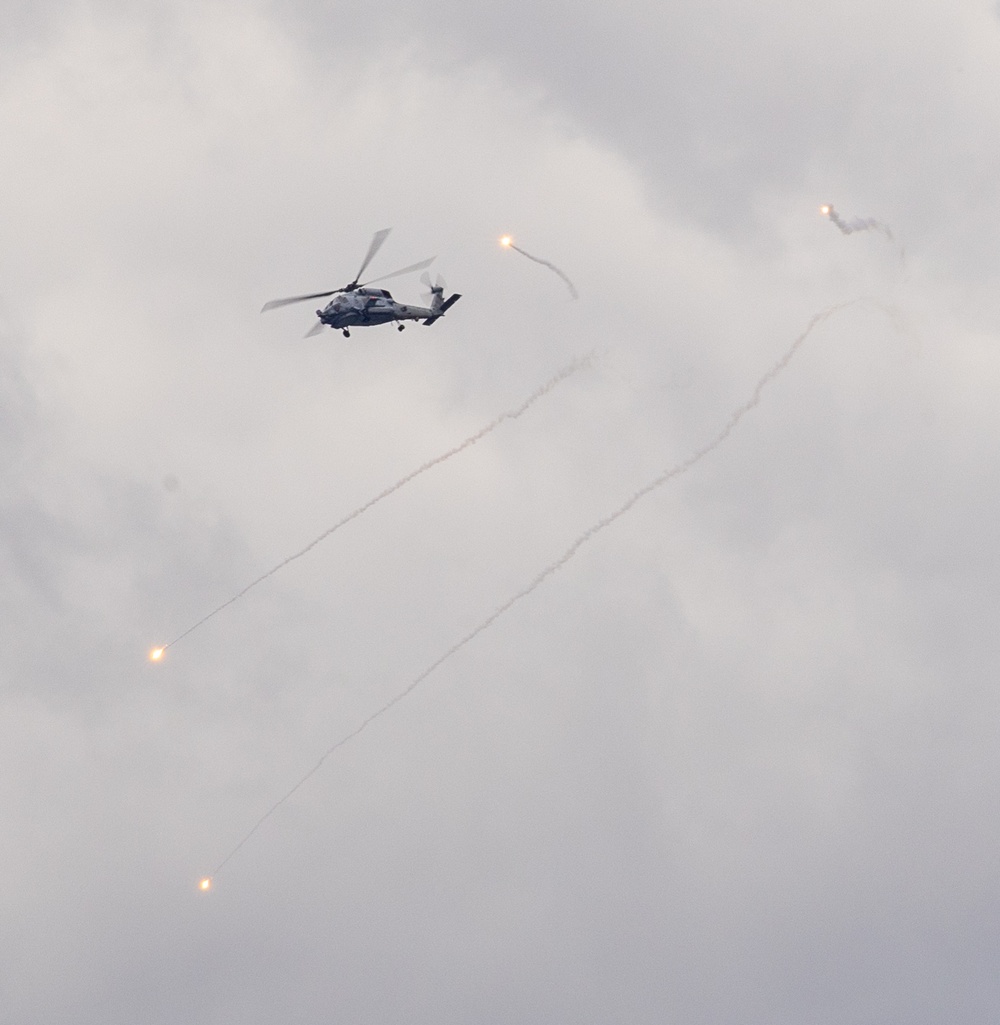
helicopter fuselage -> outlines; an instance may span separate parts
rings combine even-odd
[[[394,321],[421,320],[438,317],[438,312],[433,308],[404,304],[395,301],[388,290],[369,287],[360,287],[352,291],[337,294],[334,299],[323,308],[315,311],[321,322],[335,329],[382,324]]]

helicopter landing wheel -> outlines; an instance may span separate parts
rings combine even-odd
[[[346,339],[350,337],[350,333],[348,329],[343,329],[343,335]]]
[[[400,324],[398,325],[397,326],[397,330],[401,332],[405,329],[405,325],[404,324]]]

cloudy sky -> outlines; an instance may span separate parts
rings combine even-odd
[[[0,54],[0,700],[0,1003],[3,1019],[27,1025],[660,1022],[756,1025],[993,1022],[1000,1016],[998,847],[1000,331],[997,169],[1000,165],[1000,16],[988,0],[863,0],[549,5],[160,2],[7,2]],[[315,303],[258,314],[266,299],[338,286],[353,276],[374,231],[393,226],[372,275],[428,257],[463,300],[438,324],[305,338]],[[319,769],[228,859],[260,818],[325,754],[650,482],[710,444],[817,314],[836,304],[718,448],[635,504]],[[372,497],[470,437],[586,353],[593,357],[523,413],[418,477],[180,640],[156,666],[145,658]],[[844,235],[817,211],[821,203],[892,228]],[[550,270],[496,244],[502,232],[573,279],[579,301]],[[389,285],[404,302],[420,296],[416,276]],[[197,885],[224,860],[207,895]]]

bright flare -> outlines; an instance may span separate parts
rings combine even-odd
[[[825,216],[829,216],[833,208],[829,205],[825,204],[820,207],[820,212]]]
[[[500,244],[505,247],[511,246],[512,242],[512,238],[508,235],[504,235],[500,240]]]
[[[205,877],[200,880],[198,885],[200,890],[206,892],[210,890],[212,885],[212,881],[211,877]]]
[[[165,647],[158,647],[151,650],[149,654],[149,660],[154,662],[162,660],[165,651]]]

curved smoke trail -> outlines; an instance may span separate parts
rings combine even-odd
[[[590,365],[595,355],[590,353],[576,359],[559,371],[528,397],[520,406],[502,413],[480,430],[456,446],[424,463],[345,516],[297,552],[282,560],[196,622],[168,643],[154,649],[150,656],[153,661],[159,661],[168,647],[173,646],[262,583],[293,562],[302,557],[331,535],[381,501],[394,493],[418,476],[475,444],[506,421],[519,418],[537,401],[574,373]]]
[[[568,287],[572,298],[576,300],[579,296],[576,288],[572,282],[562,270],[549,261],[539,258],[527,252],[514,244],[509,236],[505,236],[501,239],[501,243],[504,247],[512,249],[529,259],[550,269],[562,279]]]
[[[825,204],[820,209],[822,213],[830,219],[845,236],[857,232],[874,230],[883,233],[890,242],[896,241],[889,226],[872,218],[854,218],[849,221],[845,221],[830,204]]]
[[[614,511],[598,521],[576,538],[558,558],[547,566],[530,582],[448,649],[399,692],[328,749],[311,769],[266,811],[215,868],[210,879],[219,873],[248,842],[272,815],[318,772],[328,758],[359,735],[370,725],[407,697],[432,673],[570,561],[582,547],[632,509],[639,501],[671,480],[685,473],[722,444],[746,415],[758,405],[764,389],[780,375],[815,328],[836,313],[865,301],[874,301],[866,297],[860,297],[827,308],[813,316],[805,328],[780,358],[758,381],[749,398],[735,410],[714,438],[683,461],[668,468],[634,493]],[[876,305],[884,308],[882,303],[875,300]]]

